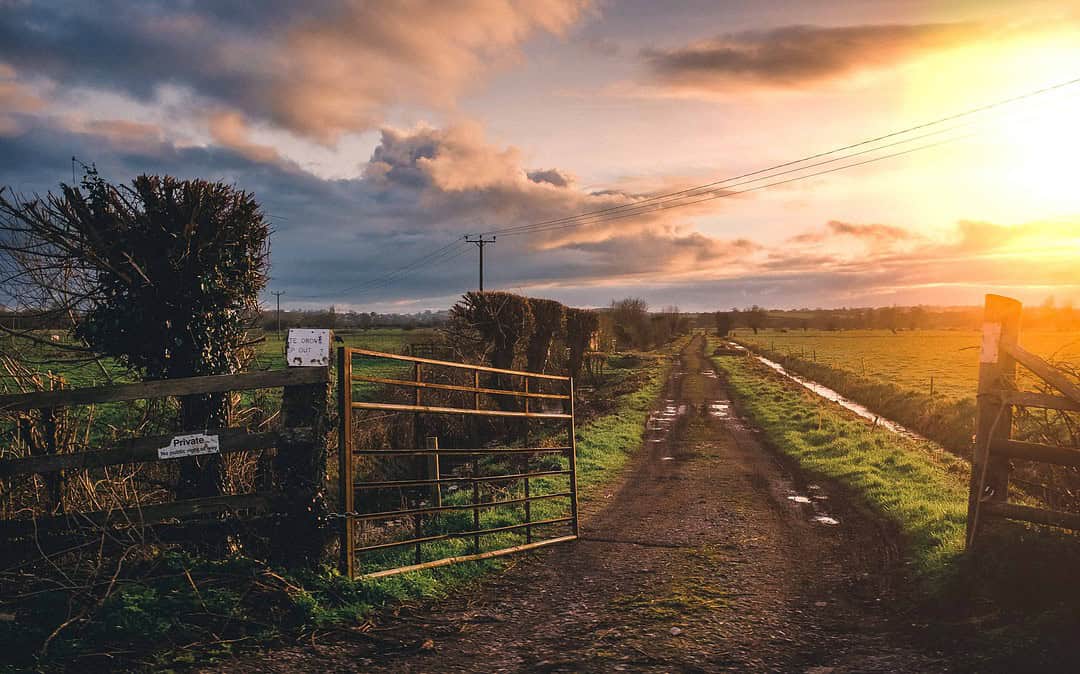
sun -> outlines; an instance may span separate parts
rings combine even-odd
[[[1008,213],[1011,218],[1033,219],[1080,215],[1080,172],[1076,171],[1080,155],[1080,81],[962,119],[956,125],[955,135],[963,138],[952,151],[962,159],[950,164],[955,185],[963,185],[963,196],[967,202],[981,194],[981,200]],[[942,110],[962,110],[1080,79],[1080,30],[1064,29],[957,50],[925,63],[912,74],[904,105],[915,118],[930,118]]]
[[[1080,173],[1077,169],[1077,163],[1080,159],[1080,91],[1071,91],[1064,95],[1047,98],[1039,108],[1032,110],[1030,114],[1007,118],[997,126],[997,137],[1000,143],[999,164],[993,169],[1003,187],[1026,201],[1034,201],[1051,210],[1080,215]]]

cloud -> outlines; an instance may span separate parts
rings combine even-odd
[[[224,147],[234,150],[253,161],[260,162],[275,162],[280,160],[280,156],[276,149],[268,146],[254,143],[249,139],[250,131],[242,115],[236,112],[231,111],[216,113],[209,118],[209,130],[214,141]]]
[[[789,241],[796,243],[822,243],[840,237],[848,237],[854,240],[862,240],[874,245],[886,245],[896,242],[908,241],[917,238],[913,233],[900,227],[882,224],[857,224],[833,220],[826,223],[824,228],[790,237]]]
[[[376,128],[393,105],[449,106],[484,73],[514,61],[519,47],[536,33],[562,34],[588,11],[588,0],[553,0],[543,3],[520,0],[482,0],[466,3],[420,0],[403,3],[383,3],[328,0],[298,4],[289,2],[188,4],[132,3],[115,0],[87,5],[62,2],[0,3],[0,59],[20,71],[66,85],[111,89],[141,100],[155,100],[166,87],[189,91],[193,108],[210,103],[329,145],[343,133]]]
[[[557,169],[548,169],[546,170],[534,170],[527,173],[528,178],[532,181],[538,183],[546,183],[558,187],[566,187],[570,185],[574,182],[574,177]]]
[[[290,162],[265,162],[239,142],[205,146],[175,146],[152,125],[109,123],[65,124],[65,120],[40,118],[16,136],[0,138],[0,183],[26,193],[43,192],[70,178],[72,154],[94,159],[105,176],[119,182],[146,171],[224,181],[253,192],[273,224],[272,255],[274,290],[284,290],[290,306],[435,308],[445,306],[475,283],[475,250],[459,241],[462,233],[509,227],[635,203],[668,184],[587,192],[571,183],[560,169],[535,169],[523,164],[520,150],[488,142],[476,125],[384,130],[361,178],[338,180],[318,178]],[[522,237],[500,235],[485,260],[486,278],[493,287],[524,290],[588,305],[600,305],[625,294],[646,294],[653,303],[706,309],[754,304],[822,306],[863,303],[955,301],[959,292],[975,301],[986,288],[1018,287],[1061,288],[1057,296],[1066,297],[1078,283],[1073,252],[1080,246],[1080,225],[1068,220],[1010,225],[966,220],[933,232],[914,232],[894,225],[831,220],[801,235],[775,243],[708,235],[690,226],[702,206],[638,214],[633,217]],[[446,244],[449,256],[373,287],[362,286]],[[723,200],[710,203],[714,215]]]
[[[894,24],[830,27],[799,25],[727,34],[672,49],[645,49],[640,53],[654,81],[663,87],[707,91],[738,91],[750,88],[797,89],[871,70],[892,68],[935,52],[967,44],[987,37],[991,33],[980,25],[967,23],[931,23],[927,24]]]
[[[9,136],[18,133],[22,128],[22,117],[38,111],[44,108],[45,102],[29,87],[17,81],[15,69],[0,61],[0,136]]]

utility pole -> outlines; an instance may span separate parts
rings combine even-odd
[[[284,294],[284,291],[272,291],[271,294],[275,295],[277,303],[276,313],[277,317],[277,333],[280,338],[281,332],[281,317],[280,296]]]
[[[484,292],[484,246],[495,241],[497,237],[493,236],[489,239],[485,239],[483,235],[479,235],[472,238],[466,236],[464,241],[477,245],[479,250],[479,291]]]

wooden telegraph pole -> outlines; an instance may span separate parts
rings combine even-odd
[[[483,234],[472,238],[465,236],[466,242],[476,244],[479,250],[479,291],[484,292],[484,249],[485,245],[495,242],[496,238],[494,235],[489,239],[485,239]]]

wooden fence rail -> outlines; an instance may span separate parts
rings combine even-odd
[[[1042,509],[1008,502],[1011,459],[1080,467],[1080,450],[1011,439],[1013,412],[1016,407],[1029,407],[1071,412],[1080,411],[1080,387],[1065,373],[1043,359],[1025,350],[1018,344],[1022,306],[1017,300],[989,294],[986,299],[979,372],[975,445],[973,453],[967,524],[967,546],[973,547],[983,521],[989,518],[1002,518],[1080,530],[1080,514]],[[1057,395],[1016,390],[1016,368],[1018,363],[1057,391]]]
[[[179,435],[198,434],[215,437],[217,447],[205,453],[217,455],[243,451],[277,450],[271,465],[274,487],[257,493],[219,495],[103,510],[0,520],[0,538],[18,546],[17,539],[55,534],[69,535],[80,530],[142,526],[169,521],[182,524],[189,520],[205,521],[209,515],[246,513],[273,517],[279,522],[271,528],[271,547],[290,563],[316,563],[323,546],[321,521],[327,512],[323,499],[327,453],[325,437],[328,415],[329,369],[325,367],[300,367],[276,371],[184,378],[95,387],[0,395],[0,413],[24,413],[39,409],[43,419],[52,419],[56,409],[99,404],[271,388],[282,388],[281,422],[276,430],[253,432],[235,428],[186,428],[172,435],[156,435],[113,441],[106,447],[83,447],[63,453],[57,451],[0,459],[0,479],[8,483],[23,476],[42,475],[54,481],[66,472],[119,465],[165,461],[192,461],[192,456],[172,457],[165,451]]]

